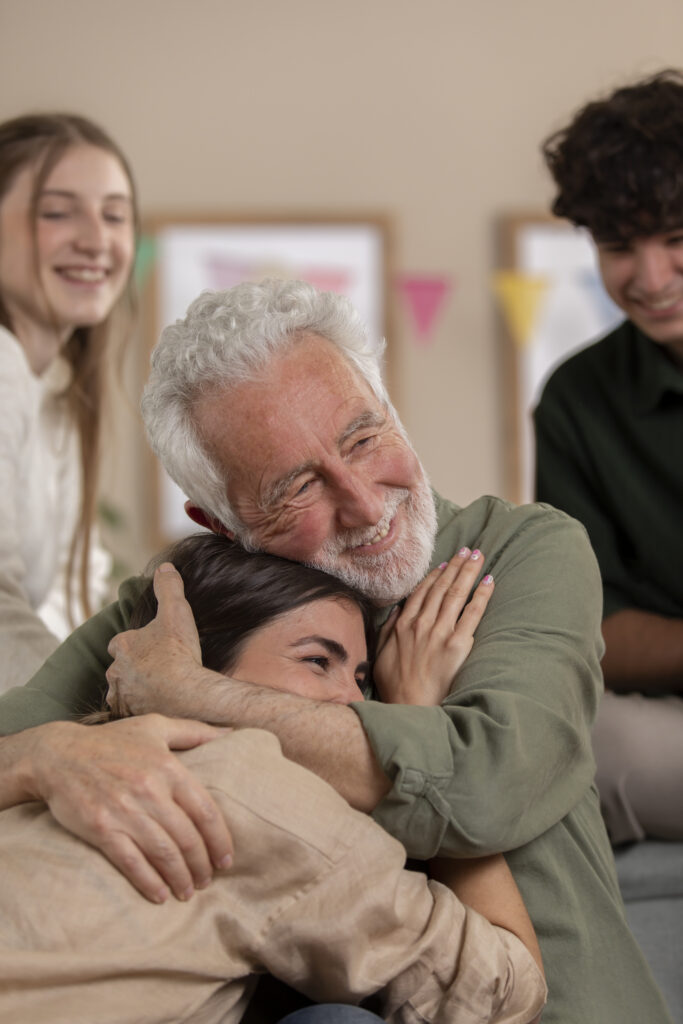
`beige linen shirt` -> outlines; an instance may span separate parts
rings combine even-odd
[[[100,853],[63,830],[42,803],[26,804],[0,813],[0,1020],[36,1024],[152,1024],[183,1021],[195,1024],[231,1024],[240,1020],[256,974],[268,971],[317,1001],[358,1002],[372,993],[381,993],[386,1020],[393,1023],[480,1024],[484,1021],[515,1024],[532,1021],[545,1002],[545,984],[530,954],[515,936],[462,905],[448,889],[404,868],[405,850],[368,817],[355,811],[326,783],[283,757],[276,736],[259,730],[242,730],[180,755],[210,789],[230,824],[235,847],[234,865],[185,904],[172,899],[159,907],[142,899]]]

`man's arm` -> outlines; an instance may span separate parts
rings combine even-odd
[[[195,889],[207,886],[215,868],[227,867],[233,850],[227,826],[207,791],[170,751],[188,749],[215,739],[219,731],[203,723],[168,719],[159,715],[90,727],[68,722],[49,723],[0,740],[0,810],[31,800],[44,800],[59,823],[103,852],[150,901],[163,902],[171,891],[180,899],[189,899]]]
[[[159,605],[157,616],[144,628],[123,633],[113,639],[108,648],[115,659],[106,673],[118,707],[135,715],[144,714],[163,707],[166,714],[196,718],[218,724],[265,728],[277,733],[286,756],[309,769],[329,783],[356,809],[370,812],[390,787],[389,781],[377,763],[366,735],[352,709],[340,705],[315,701],[285,692],[234,680],[203,667],[194,619],[185,598],[181,577],[170,563],[166,563],[155,573],[154,586]]]
[[[125,688],[124,697],[131,710],[147,711],[157,707],[226,724],[258,726],[276,732],[287,755],[326,778],[358,808],[373,809],[374,818],[403,842],[411,856],[427,859],[440,852],[450,856],[477,856],[521,846],[542,833],[568,813],[590,786],[594,772],[589,733],[600,693],[600,589],[596,563],[582,528],[564,515],[541,508],[511,509],[493,499],[483,500],[465,520],[475,537],[461,537],[460,518],[452,540],[443,529],[435,558],[442,562],[446,543],[455,551],[480,536],[482,550],[497,553],[482,570],[494,573],[496,585],[471,655],[459,675],[458,687],[441,707],[411,707],[367,701],[348,708],[324,705],[208,675],[181,650],[172,619],[159,620],[158,632],[127,633],[112,642],[118,660],[109,671],[110,680]],[[181,582],[172,571],[167,576],[175,609],[182,607]]]

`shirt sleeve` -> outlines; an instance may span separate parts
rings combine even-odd
[[[476,636],[473,651],[455,680],[454,689],[441,707],[411,707],[370,702],[353,704],[383,770],[392,782],[392,788],[373,813],[376,820],[405,845],[410,856],[427,859],[439,852],[451,856],[473,856],[514,849],[541,835],[570,811],[590,787],[595,772],[589,735],[601,691],[600,581],[596,561],[580,523],[541,505],[516,508],[507,518],[520,524],[501,538],[485,523],[481,525],[480,549],[499,553],[484,569],[494,575],[496,587]]]
[[[118,633],[127,629],[132,609],[144,585],[142,577],[134,577],[124,582],[119,589],[119,601],[108,606],[77,629],[50,655],[26,685],[15,687],[0,697],[0,735],[7,735],[54,720],[76,720],[84,714],[100,708],[106,691],[105,672],[112,660],[107,652],[109,641]]]
[[[613,519],[606,513],[604,500],[601,496],[605,481],[596,478],[590,455],[591,442],[584,425],[572,415],[572,403],[577,400],[570,390],[560,395],[556,393],[551,380],[534,412],[536,447],[536,499],[551,504],[579,520],[586,528],[599,563],[603,589],[603,618],[633,604],[628,595],[630,587],[623,560],[619,552],[619,540]]]

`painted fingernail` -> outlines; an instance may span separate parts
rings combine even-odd
[[[482,579],[482,583],[486,585],[489,585],[493,583],[493,576],[489,574],[488,574]]]
[[[471,560],[478,560],[481,556],[481,552],[477,549],[475,549],[471,554],[470,556]]]
[[[447,567],[448,563],[447,562],[443,562],[438,565],[438,568],[442,570]]]
[[[470,549],[467,547],[462,547],[458,552],[458,556],[463,558],[467,557],[470,553]]]

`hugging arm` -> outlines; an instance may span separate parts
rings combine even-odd
[[[366,701],[345,708],[235,682],[202,669],[174,647],[167,622],[116,638],[110,650],[117,656],[109,677],[136,713],[162,706],[183,688],[183,703],[170,711],[229,724],[265,727],[277,733],[287,755],[325,778],[357,808],[370,811],[387,830],[401,839],[411,856],[428,859],[440,852],[450,856],[476,856],[521,846],[556,823],[586,793],[594,773],[589,734],[600,691],[600,585],[597,566],[582,526],[558,512],[540,507],[506,509],[502,517],[484,501],[473,525],[497,581],[477,634],[477,642],[459,674],[457,687],[439,707],[415,707]],[[167,574],[167,597],[180,613],[184,604],[179,576]]]
[[[156,715],[129,721],[91,727],[70,720],[100,705],[107,663],[106,644],[126,624],[127,614],[139,595],[140,581],[132,581],[121,588],[119,602],[87,622],[56,650],[30,683],[0,697],[0,777],[0,809],[36,799],[47,801],[57,820],[106,854],[147,898],[156,902],[171,891],[179,897],[205,882],[233,851],[228,828],[207,791],[171,752],[176,749],[186,749],[214,738],[218,731],[203,723],[172,720]]]

